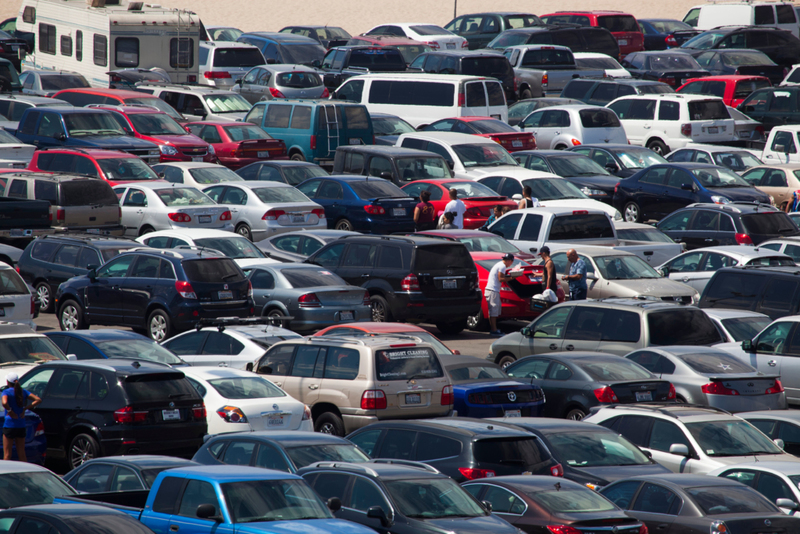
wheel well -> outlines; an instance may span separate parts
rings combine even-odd
[[[65,457],[68,457],[69,453],[68,448],[72,440],[76,436],[83,433],[91,435],[98,443],[98,447],[100,447],[100,440],[98,434],[94,428],[81,426],[77,426],[72,428],[67,434],[64,444],[65,453]]]
[[[563,414],[564,418],[572,409],[579,409],[588,415],[589,411],[579,404],[579,403],[572,401],[573,402],[569,402],[564,410]]]
[[[10,266],[13,267],[14,265],[13,261],[7,256],[3,255],[0,255],[0,262],[2,262],[6,263]]]
[[[237,229],[243,226],[247,226],[249,229],[250,225],[246,222],[240,222],[236,225],[236,229]]]
[[[298,149],[300,148],[292,147],[294,148],[289,149],[288,154],[290,157],[295,154],[300,154],[304,156],[305,158],[305,156],[302,150]]]
[[[667,144],[664,140],[659,137],[650,137],[645,143],[646,147],[652,143],[657,141],[658,142],[662,144],[663,144],[669,148]]]
[[[555,150],[564,150],[568,147],[567,146],[563,144],[559,144],[554,147]]]
[[[495,363],[499,364],[503,357],[508,356],[512,357],[516,362],[518,360],[514,354],[507,351],[505,351],[498,354],[495,359]]]
[[[150,314],[157,309],[159,309],[165,312],[168,316],[170,315],[168,311],[164,308],[164,306],[158,303],[153,303],[148,306],[148,307],[145,314],[144,320],[146,325]]]
[[[315,419],[325,413],[331,412],[341,418],[341,414],[337,406],[333,404],[327,403],[320,403],[315,405],[311,408],[312,414],[312,418]]]
[[[284,313],[288,310],[283,309],[279,306],[275,304],[270,304],[265,306],[262,310],[262,316],[266,315],[268,313],[273,310],[279,310],[283,313]]]
[[[142,236],[146,234],[145,230],[148,229],[155,231],[155,229],[150,225],[145,225],[141,227],[139,231],[139,236]]]

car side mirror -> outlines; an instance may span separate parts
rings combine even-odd
[[[161,179],[165,179],[165,172],[159,172],[158,175],[159,178]]]
[[[87,277],[92,281],[95,281],[97,277],[96,270],[96,266],[92,266],[90,265],[87,273]]]
[[[274,64],[278,64],[278,60],[274,58],[268,58],[265,62],[269,65]]]
[[[205,117],[207,114],[204,108],[194,108],[191,110],[191,114],[203,117]]]
[[[221,522],[223,518],[220,516],[216,515],[216,509],[214,505],[210,504],[202,504],[197,507],[196,514],[197,517],[203,519],[210,519],[219,522]]]
[[[240,79],[235,80],[234,84],[240,86],[240,88],[243,84],[243,79],[239,78]]]
[[[75,354],[67,354],[66,356],[66,360],[69,361],[77,361],[77,355]]]
[[[448,167],[449,167],[451,171],[454,169],[454,162],[451,160],[447,160]]]
[[[669,275],[669,268],[665,266],[658,269],[657,270],[660,276],[664,277],[668,277]]]
[[[778,447],[782,450],[784,450],[785,446],[785,443],[783,439],[777,438],[773,440],[773,441],[777,447]]]
[[[681,185],[681,189],[684,190],[693,191],[694,189],[694,184],[689,183],[685,183]]]
[[[67,139],[67,137],[63,132],[56,135],[55,138],[60,141],[66,141]]]
[[[480,502],[484,505],[484,507],[488,512],[492,512],[493,508],[493,506],[491,502],[486,500]]]
[[[612,173],[617,171],[619,170],[617,165],[614,163],[609,163],[605,165],[605,169]]]
[[[741,346],[742,350],[745,352],[751,353],[755,352],[755,343],[751,340],[743,340]]]
[[[646,457],[652,461],[653,461],[652,453],[651,452],[646,450],[642,450]]]
[[[373,506],[368,508],[367,515],[368,518],[380,519],[382,527],[391,527],[393,523],[392,519],[388,516],[381,506]]]
[[[776,501],[776,505],[780,508],[784,508],[792,510],[796,510],[799,505],[790,499],[786,498],[777,498]]]
[[[253,370],[253,363],[248,363],[246,366],[246,371],[252,372]]]
[[[778,145],[773,145],[773,150],[777,152],[781,152],[786,153],[786,146],[782,144],[776,144]]]
[[[521,334],[525,337],[531,337],[531,331],[530,327],[523,327],[520,331]]]
[[[675,443],[670,445],[669,453],[680,456],[689,457],[689,450],[687,446],[688,445]]]
[[[379,174],[379,176],[380,178],[385,179],[389,181],[392,181],[393,177],[391,172],[385,171],[384,171]]]
[[[745,113],[752,112],[755,110],[755,107],[751,105],[747,105],[745,106],[740,106],[739,111],[741,111]]]
[[[321,61],[318,59],[316,59],[311,62],[311,67],[314,68],[319,68],[321,65]]]
[[[189,126],[185,126],[184,128],[186,132],[191,134],[192,132],[190,127]]]
[[[331,512],[336,512],[340,510],[342,506],[341,500],[337,497],[332,497],[327,500],[326,504]]]
[[[452,354],[455,355],[461,355],[460,351],[458,350],[452,350]]]
[[[588,279],[586,280],[597,281],[598,279],[598,277],[596,275],[592,274],[587,274],[586,278]]]

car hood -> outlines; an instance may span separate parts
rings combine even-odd
[[[372,529],[353,522],[337,519],[316,519],[312,520],[270,521],[247,523],[240,523],[236,525],[236,532],[243,534],[263,534],[267,532],[273,534],[376,534]]]
[[[178,147],[190,146],[195,147],[206,147],[207,143],[198,137],[190,134],[186,134],[184,135],[165,135],[151,136],[143,135],[142,138],[151,142],[159,144],[168,143]]]
[[[149,149],[158,150],[158,147],[152,142],[128,136],[114,136],[92,135],[91,136],[73,137],[69,137],[65,144],[72,146],[87,146],[98,147],[106,149],[116,149],[124,151],[135,149]]]
[[[619,177],[615,176],[597,175],[592,176],[584,176],[564,177],[574,184],[580,186],[596,187],[613,191],[617,183],[619,183]]]
[[[753,201],[769,203],[769,197],[763,192],[751,187],[739,187],[709,188],[705,188],[713,195],[720,195],[734,201]]]
[[[583,198],[578,199],[543,200],[539,200],[540,204],[545,207],[573,207],[576,209],[595,209],[605,211],[613,219],[618,220],[622,219],[619,211],[612,206],[602,202],[593,199]]]
[[[629,296],[644,295],[658,297],[685,296],[692,296],[698,293],[696,290],[685,284],[671,280],[662,278],[654,278],[656,279],[612,280],[607,281],[612,285],[625,289],[631,292]]]
[[[460,534],[484,534],[488,533],[497,534],[517,534],[518,530],[504,520],[492,515],[466,518],[463,517],[459,518],[417,519],[426,525],[434,526],[448,533],[456,532]]]

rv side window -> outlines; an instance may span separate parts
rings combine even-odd
[[[124,68],[131,67],[138,67],[139,63],[139,38],[119,37],[115,41],[115,66]]]
[[[61,55],[71,57],[72,55],[72,38],[69,36],[61,36],[60,41],[60,45]]]
[[[32,6],[28,6],[24,8],[23,15],[23,22],[33,24],[36,22],[36,8]]]
[[[193,67],[193,52],[194,48],[193,39],[189,38],[174,38],[170,40],[170,66],[173,68],[189,68]]]
[[[39,51],[45,53],[55,55],[56,51],[56,27],[53,25],[41,23],[39,25]]]
[[[82,46],[83,42],[82,35],[82,31],[77,30],[75,36],[75,56],[77,61],[82,61]]]
[[[107,59],[108,55],[107,44],[108,46],[106,35],[94,34],[93,43],[93,52],[94,64],[96,65],[105,67],[108,63]]]

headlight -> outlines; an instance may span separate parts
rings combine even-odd
[[[732,202],[727,198],[722,196],[718,196],[714,195],[716,196],[711,196],[711,199],[713,203],[720,204],[726,204]]]
[[[614,216],[614,220],[622,220],[622,218],[621,213],[617,210],[615,210]]]
[[[582,192],[588,196],[608,196],[607,192],[602,190],[589,188],[590,187],[585,187],[581,188],[581,192]]]
[[[163,155],[172,156],[178,155],[178,150],[175,148],[171,146],[167,145],[159,145],[160,150]]]
[[[774,206],[776,205],[774,197],[771,195],[769,195],[770,203],[773,207]]]
[[[215,150],[213,146],[209,144],[208,147],[208,153],[214,155],[215,155]]]
[[[700,294],[697,292],[695,292],[692,296],[692,297],[691,301],[693,305],[699,304],[700,298]]]

